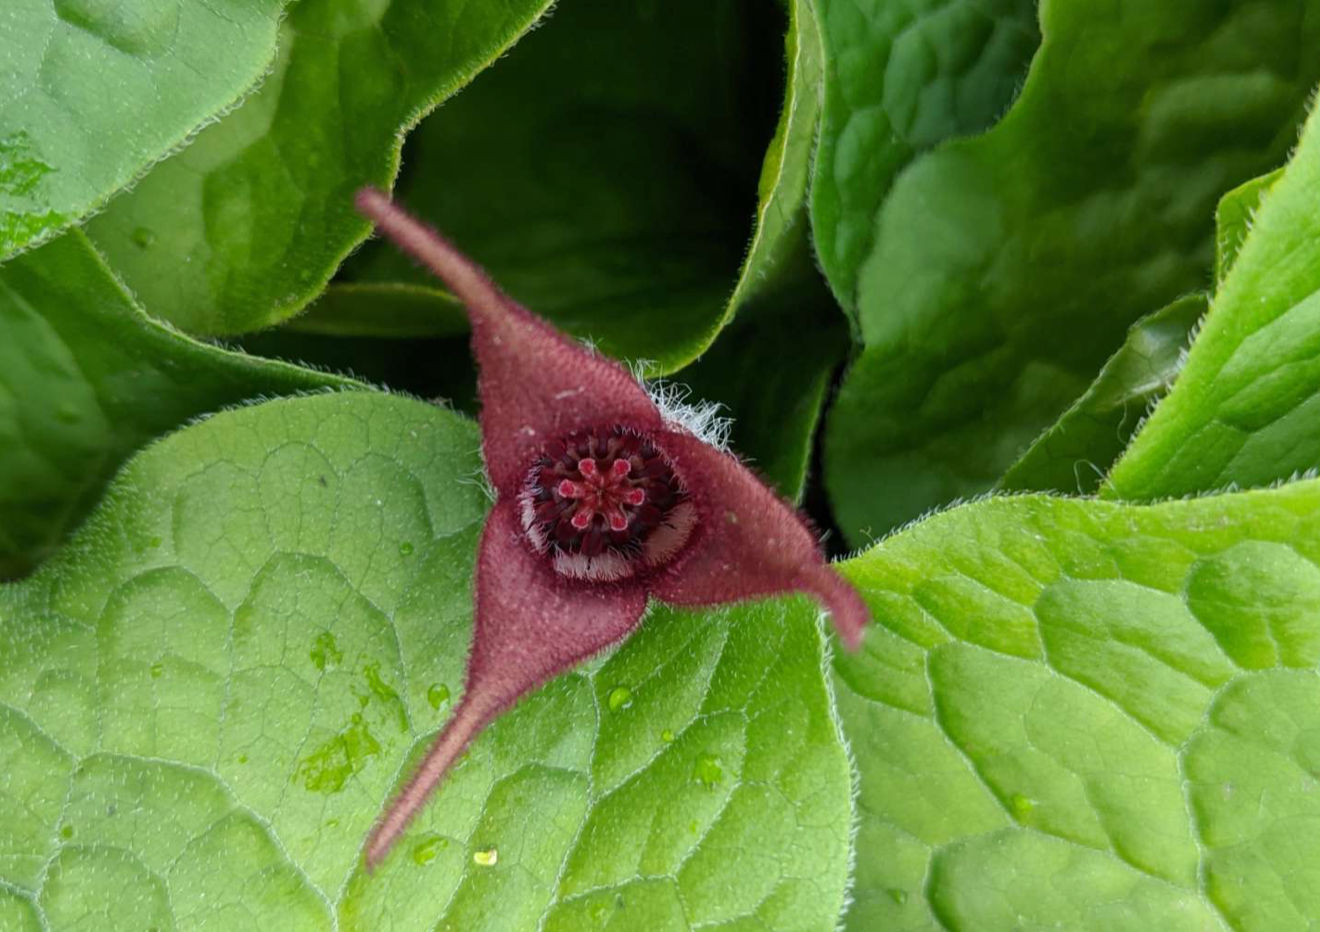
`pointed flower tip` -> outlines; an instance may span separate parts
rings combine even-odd
[[[475,624],[463,703],[409,782],[386,809],[363,850],[368,871],[379,865],[470,740],[495,716],[541,684],[630,635],[639,622],[649,595],[679,606],[708,606],[800,590],[809,593],[828,610],[845,646],[856,649],[869,615],[857,591],[821,558],[815,534],[795,511],[734,457],[665,419],[643,387],[617,363],[589,352],[502,293],[482,270],[434,231],[402,210],[380,191],[359,190],[355,204],[398,246],[430,267],[468,307],[473,317],[473,348],[478,366],[483,456],[498,498],[483,531],[476,568]]]

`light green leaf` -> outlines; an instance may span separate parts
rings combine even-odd
[[[195,333],[230,334],[266,327],[296,313],[323,288],[339,262],[367,235],[368,225],[352,208],[352,193],[365,183],[386,187],[397,171],[401,133],[515,42],[548,6],[547,0],[473,4],[457,0],[299,0],[280,28],[279,53],[272,72],[243,106],[200,134],[188,148],[162,163],[89,225],[89,233],[149,311]]]
[[[1272,186],[1247,187],[1236,210],[1246,217],[1252,197],[1259,201],[1250,230],[1217,293],[1180,376],[1108,477],[1103,494],[1133,500],[1147,500],[1221,488],[1231,484],[1241,487],[1264,486],[1320,464],[1320,258],[1320,118],[1311,117],[1294,158]]]
[[[75,544],[25,582],[0,591],[0,916],[49,928],[173,928],[558,930],[727,928],[832,929],[843,903],[849,844],[849,773],[824,683],[818,611],[802,597],[719,612],[652,611],[639,634],[612,656],[550,683],[483,734],[382,870],[369,877],[359,867],[360,845],[379,807],[458,699],[470,628],[470,585],[476,540],[485,508],[475,424],[437,408],[384,394],[347,393],[279,401],[226,413],[177,433],[132,460]]]
[[[1026,447],[1081,393],[1138,317],[1204,285],[1213,266],[1213,209],[1221,193],[1283,161],[1320,68],[1320,1],[1280,0],[1248,4],[1208,4],[1195,0],[1121,0],[1100,13],[1085,4],[1046,2],[1041,9],[1044,40],[1021,95],[1003,121],[981,137],[953,142],[913,163],[898,182],[876,218],[876,244],[858,267],[860,325],[866,349],[844,382],[826,434],[825,476],[839,523],[854,542],[882,533],[934,507],[990,488]]]
[[[859,267],[875,247],[875,217],[897,175],[914,157],[948,139],[982,131],[1001,115],[1017,91],[1040,39],[1035,0],[910,0],[904,2],[859,3],[854,0],[814,0],[824,35],[827,58],[823,117],[811,198],[811,217],[819,260],[842,306],[856,314]]]
[[[7,0],[0,9],[0,259],[42,241],[96,209],[252,87],[275,54],[277,26],[285,0],[134,0],[118,3],[101,0]]]
[[[1216,209],[1216,284],[1222,283],[1235,262],[1239,252],[1250,231],[1256,212],[1275,183],[1286,170],[1282,167],[1274,171],[1248,181],[1224,195]]]
[[[21,574],[41,559],[87,514],[122,461],[138,447],[191,419],[254,398],[334,387],[362,387],[349,380],[257,359],[197,342],[145,316],[80,232],[75,231],[0,266],[0,465],[0,577]]]
[[[1193,330],[1208,308],[1208,297],[1194,293],[1178,300],[1133,324],[1122,347],[1106,363],[1095,380],[1059,420],[1034,441],[997,484],[999,489],[1013,491],[1052,491],[1084,495],[1095,494],[1110,467],[1118,459],[1151,406],[1167,392],[1177,374]]]
[[[783,18],[775,3],[761,4],[753,14],[744,7],[693,0],[657,5],[588,0],[562,6],[507,57],[419,126],[410,139],[397,194],[405,205],[443,231],[522,303],[612,356],[649,362],[648,374],[671,373],[701,354],[737,306],[728,299],[739,277],[753,215],[761,221],[735,301],[745,300],[795,243],[800,228],[818,94],[819,43],[813,34],[788,33],[792,66],[783,118],[768,154],[780,66]],[[385,241],[366,247],[345,266],[344,276],[352,281],[435,283]],[[795,6],[794,22],[807,30],[815,23]],[[757,168],[761,168],[761,204],[757,200]]]
[[[1320,849],[1305,840],[1320,811],[1316,738],[1320,729],[1320,484],[1306,481],[1278,490],[1141,506],[1027,496],[987,500],[933,517],[842,566],[871,604],[876,620],[859,655],[835,654],[836,696],[860,775],[858,867],[846,929],[1097,930],[1227,930],[1269,932],[1307,928],[1320,920],[1313,876],[1320,867]]]

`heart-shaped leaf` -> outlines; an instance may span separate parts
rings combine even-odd
[[[361,871],[359,848],[383,801],[454,707],[470,635],[470,585],[476,540],[485,509],[475,424],[442,409],[383,394],[356,392],[278,401],[225,413],[177,433],[132,459],[76,542],[29,579],[0,589],[0,904],[0,920],[62,931],[95,922],[98,928],[461,929],[535,930],[736,928],[829,929],[843,906],[849,856],[849,769],[827,693],[818,609],[802,597],[714,612],[651,611],[640,633],[613,655],[549,684],[484,733],[376,876]]]

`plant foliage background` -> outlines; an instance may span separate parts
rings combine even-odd
[[[687,2],[384,0],[9,0],[0,11],[0,577],[0,883],[0,930],[376,929],[415,930],[1291,930],[1320,923],[1320,483],[1320,116],[1307,119],[1320,71],[1320,3],[1313,0],[819,0]],[[522,300],[575,336],[726,409],[736,449],[819,523],[876,616],[860,653],[834,651],[811,603],[795,597],[700,613],[653,607],[635,639],[530,697],[481,738],[381,873],[363,872],[358,848],[380,805],[454,705],[469,638],[472,555],[485,508],[465,318],[449,296],[368,233],[350,198],[365,183],[384,187],[447,232]]]

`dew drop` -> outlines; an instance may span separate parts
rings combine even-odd
[[[472,856],[473,862],[479,866],[488,867],[492,867],[496,865],[498,861],[498,851],[495,847],[490,849],[475,851]]]
[[[706,754],[698,757],[694,770],[693,777],[696,781],[709,788],[718,785],[723,777],[723,773],[720,758],[714,755]]]
[[[908,898],[908,893],[904,890],[896,888],[891,888],[886,891],[892,901],[899,905],[904,905]]]
[[[1021,794],[1013,794],[1010,799],[1010,804],[1015,817],[1020,820],[1025,820],[1031,815],[1035,804],[1033,800]]]
[[[152,549],[159,548],[164,540],[159,536],[152,536],[148,542],[148,547]]]
[[[438,710],[449,701],[451,693],[445,684],[435,683],[430,686],[427,692],[427,698],[429,703],[433,709]]]
[[[157,239],[156,233],[150,229],[145,227],[136,227],[131,234],[132,241],[140,248],[147,249],[154,245]]]
[[[72,825],[65,824],[60,830],[60,837],[66,840],[71,839],[74,833]]]
[[[676,739],[673,731],[669,729],[664,729],[661,734],[661,737],[664,742],[672,742]]]
[[[399,543],[399,551],[402,556],[410,556],[414,551],[414,545],[408,541],[404,541]]]
[[[163,675],[164,669],[164,664],[161,662],[156,662],[150,666],[150,674],[153,679],[159,678]]]
[[[633,696],[629,688],[622,686],[617,686],[608,694],[607,703],[610,711],[617,711],[629,707],[632,703]]]
[[[244,754],[240,754],[237,759],[237,763],[241,764],[245,764],[249,761],[248,755]]]
[[[418,841],[411,850],[411,855],[414,862],[419,865],[428,864],[438,856],[439,852],[448,846],[449,842],[448,838],[437,833],[430,833]]]

